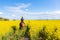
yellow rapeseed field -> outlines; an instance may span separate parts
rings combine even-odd
[[[59,36],[60,39],[60,20],[25,20],[26,25],[29,25],[30,29],[30,34],[34,35],[36,33],[41,29],[42,29],[43,26],[46,26],[46,31],[50,33],[50,35],[53,30],[54,32],[54,28],[57,28],[58,29],[56,34]],[[16,28],[20,28],[19,27],[20,20],[12,21],[13,20],[9,21],[0,21],[0,35],[4,35],[8,32],[11,31],[11,27],[14,26],[16,26]]]

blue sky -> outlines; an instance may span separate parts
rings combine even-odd
[[[2,17],[12,19],[20,19],[23,15],[24,19],[60,19],[60,0],[0,0],[0,17]]]

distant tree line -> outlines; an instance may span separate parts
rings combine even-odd
[[[9,21],[9,19],[0,17],[0,21]]]

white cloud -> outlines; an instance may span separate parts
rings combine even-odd
[[[10,16],[15,17],[17,16],[13,14]]]
[[[54,15],[60,14],[60,11],[53,11],[49,12],[47,11],[45,12],[27,12],[27,13],[32,15],[35,14],[35,15],[40,14],[38,15],[42,14],[45,15],[43,14]]]
[[[60,15],[60,11],[50,11],[50,12],[49,11],[46,11],[46,12],[30,12],[28,8],[31,5],[31,3],[28,3],[28,4],[20,4],[21,5],[11,6],[11,7],[7,7],[7,11],[8,11],[14,14],[12,15],[13,17],[21,17],[21,16],[24,16],[27,19],[28,18],[28,19],[60,19],[60,16],[59,15]],[[16,14],[18,14],[16,15]],[[17,16],[18,15],[18,16]]]
[[[60,11],[55,11],[51,13],[57,14],[60,14]]]
[[[30,9],[25,9],[25,11],[28,11]]]
[[[3,14],[3,12],[0,12],[0,14]]]
[[[26,11],[22,10],[30,6],[32,4],[29,3],[27,4],[23,4],[11,7],[7,7],[7,10],[14,13],[26,13]],[[28,10],[27,8],[26,10]]]

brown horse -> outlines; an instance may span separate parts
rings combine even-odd
[[[21,19],[20,25],[19,23],[20,27],[19,29],[23,29],[26,25],[25,25],[23,17]]]

